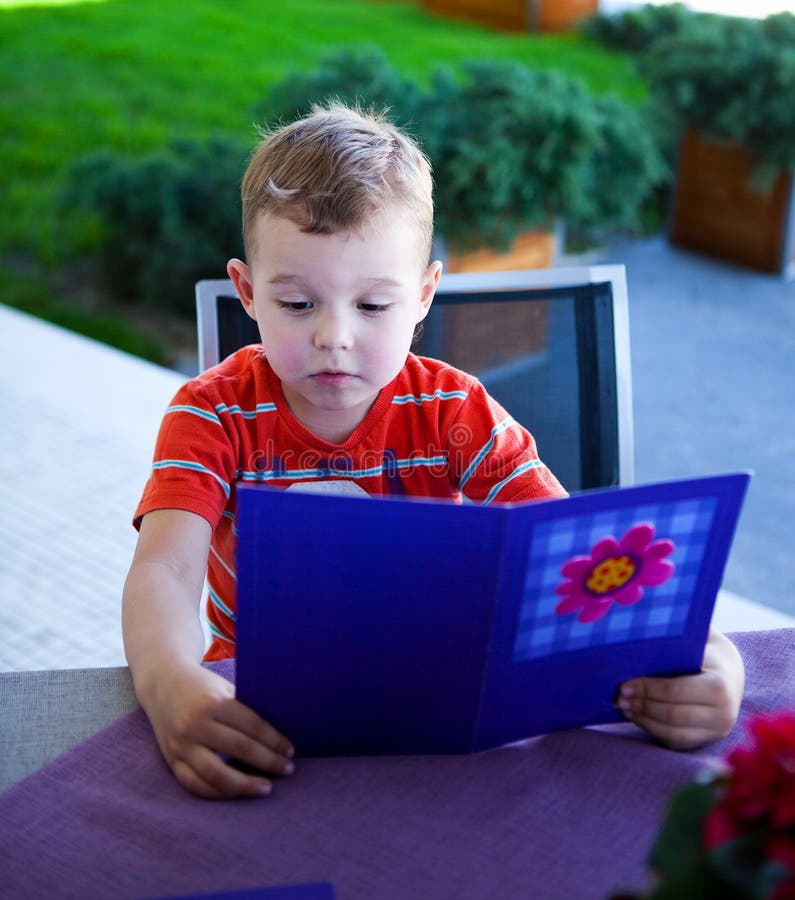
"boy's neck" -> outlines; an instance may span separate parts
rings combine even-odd
[[[301,398],[293,396],[283,383],[279,382],[284,401],[295,419],[315,437],[328,443],[340,445],[346,443],[367,416],[380,395],[380,391],[366,403],[351,409],[333,410],[320,409],[316,407],[308,408]]]
[[[314,421],[311,425],[302,421],[302,424],[318,438],[329,443],[342,445],[348,440],[362,422],[366,416],[361,417],[352,425],[342,425],[338,418],[325,422]],[[300,421],[300,417],[296,416]]]

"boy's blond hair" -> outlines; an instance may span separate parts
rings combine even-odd
[[[252,157],[242,182],[243,240],[249,262],[256,251],[255,226],[259,215],[265,212],[287,217],[307,233],[325,234],[361,230],[373,216],[390,204],[399,203],[417,224],[418,238],[424,266],[429,262],[433,229],[432,178],[430,164],[415,142],[380,115],[332,103],[325,106],[315,106],[309,115],[265,135]]]

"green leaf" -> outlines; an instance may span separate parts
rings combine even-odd
[[[643,900],[748,900],[741,895],[738,895],[713,871],[703,862],[680,878],[673,878],[660,881],[648,894],[644,896]]]
[[[716,802],[719,787],[715,781],[705,783],[689,783],[677,790],[670,801],[660,833],[650,855],[651,868],[663,879],[684,879],[702,867],[705,854],[703,842],[703,828],[706,815]]]
[[[711,865],[720,872],[727,885],[731,885],[741,896],[758,900],[766,900],[771,896],[774,886],[788,875],[787,870],[779,864],[765,858],[767,848],[771,835],[769,829],[761,829],[749,835],[745,835],[734,840],[727,842],[712,850],[709,855]]]

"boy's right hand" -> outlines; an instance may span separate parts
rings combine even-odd
[[[293,770],[293,747],[286,738],[248,707],[235,699],[233,685],[213,671],[197,666],[165,673],[145,706],[162,754],[182,786],[196,795],[210,799],[265,796],[272,791],[272,782],[265,775],[290,775]],[[224,759],[234,760],[261,771],[263,775],[245,774]]]

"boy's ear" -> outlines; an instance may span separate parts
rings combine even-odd
[[[234,285],[235,289],[242,304],[246,312],[252,319],[256,318],[254,309],[253,286],[249,267],[245,263],[238,259],[231,259],[227,265],[227,272]]]
[[[420,322],[427,316],[442,274],[442,263],[437,260],[429,265],[423,276],[421,287],[420,304],[421,308],[420,315],[417,321]]]

